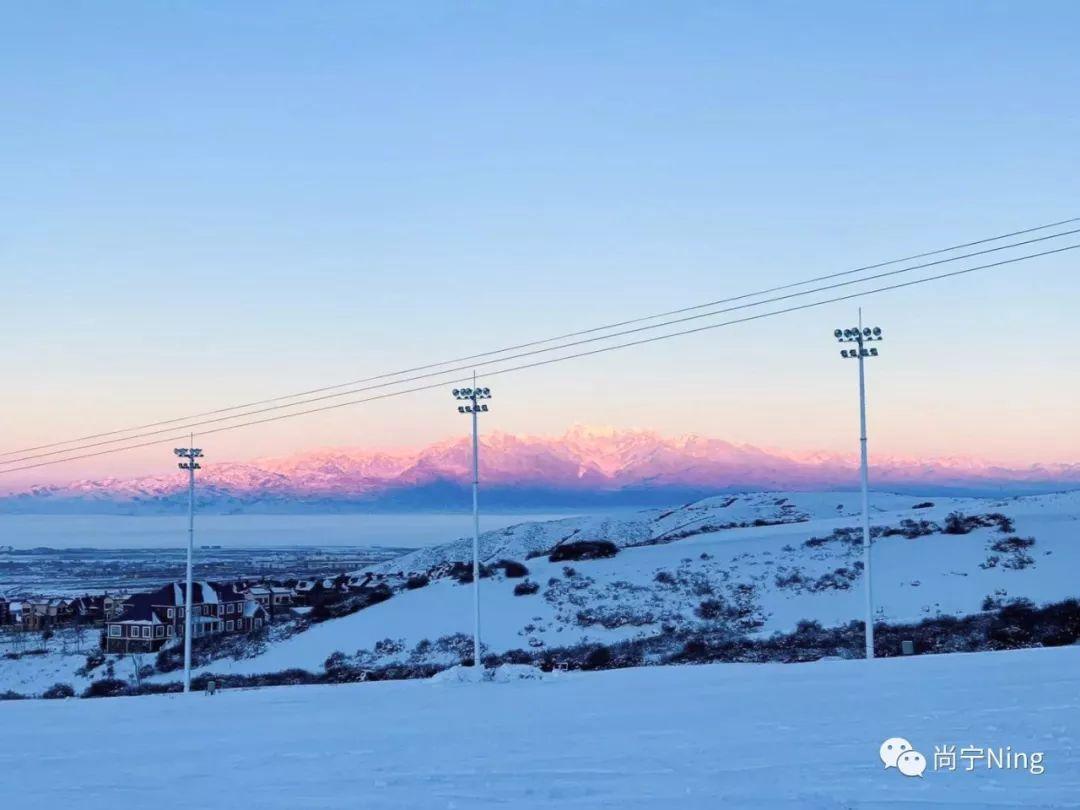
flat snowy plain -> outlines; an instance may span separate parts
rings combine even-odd
[[[480,808],[679,808],[1080,807],[1080,647],[990,653],[783,665],[707,665],[559,674],[538,680],[480,684],[421,681],[230,691],[211,697],[199,695],[0,703],[0,806],[28,810],[166,808]],[[987,769],[982,761],[973,772],[933,770],[934,745],[989,747],[1044,754],[1045,772]],[[923,778],[910,778],[883,766],[877,753],[882,740],[905,736],[931,763]]]

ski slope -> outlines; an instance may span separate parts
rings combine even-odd
[[[700,622],[695,613],[707,590],[729,599],[741,588],[750,588],[761,623],[757,635],[792,630],[801,619],[813,619],[828,627],[863,618],[862,577],[854,567],[861,558],[860,545],[833,541],[807,547],[811,538],[826,538],[838,529],[858,529],[860,504],[857,493],[768,493],[716,497],[670,509],[525,523],[482,535],[482,556],[489,563],[506,557],[524,562],[539,593],[515,597],[514,586],[523,580],[498,576],[482,580],[483,640],[489,653],[520,649],[533,651],[659,635],[665,627],[692,628]],[[873,572],[877,619],[894,622],[977,613],[988,596],[1005,601],[1023,597],[1040,604],[1080,596],[1080,492],[1000,499],[918,497],[885,493],[872,493],[872,525],[896,527],[902,520],[929,520],[941,524],[954,510],[970,515],[1001,512],[1016,523],[1011,534],[987,526],[963,535],[881,536],[874,540]],[[444,577],[416,590],[400,589],[406,577],[450,561],[471,559],[470,541],[456,541],[414,552],[367,569],[398,589],[391,599],[344,618],[326,621],[287,639],[270,643],[262,654],[239,660],[220,658],[198,672],[251,675],[300,668],[320,673],[328,656],[339,651],[349,656],[389,639],[392,651],[368,656],[365,667],[404,662],[449,665],[458,661],[457,655],[433,649],[417,654],[418,644],[472,631],[472,587]],[[58,682],[68,683],[80,692],[103,674],[78,675],[86,654],[62,653],[58,638],[48,655],[0,660],[0,688],[36,695]],[[610,539],[622,548],[615,558],[569,563],[550,563],[545,556],[532,557],[567,539]],[[1026,568],[1005,567],[1011,556],[993,553],[988,547],[1008,534],[1035,538]],[[845,588],[816,588],[777,583],[796,574],[811,583],[845,568],[852,577]],[[581,623],[583,609],[603,618],[624,617],[626,622]],[[117,677],[131,678],[134,662],[120,659],[114,665]],[[178,680],[177,672],[152,676],[155,681]],[[678,579],[675,586],[657,580],[662,574]],[[1001,557],[1001,564],[986,568],[992,556]]]
[[[1080,647],[787,665],[706,665],[563,674],[506,683],[453,683],[449,679],[234,691],[204,695],[0,703],[0,806],[32,810],[89,810],[253,807],[268,810],[368,807],[383,810],[446,808],[589,808],[711,810],[724,807],[797,810],[891,807],[1080,808]],[[883,739],[904,736],[932,762],[934,746],[955,744],[1043,754],[1044,773],[997,769],[927,771],[922,778],[909,778],[883,766],[877,754]]]
[[[483,535],[482,555],[489,562],[508,557],[526,562],[530,580],[541,585],[540,594],[515,597],[514,586],[522,580],[495,577],[481,581],[484,643],[487,651],[534,650],[657,635],[667,626],[687,627],[699,623],[694,612],[706,593],[730,597],[742,586],[751,588],[762,622],[758,635],[792,630],[801,619],[814,619],[827,627],[863,617],[862,575],[853,569],[862,555],[860,543],[829,542],[809,548],[806,541],[859,525],[859,498],[849,493],[758,493],[736,497],[714,498],[673,510],[651,510],[632,516],[584,518],[526,524]],[[999,500],[933,498],[933,507],[914,509],[923,499],[884,493],[873,495],[873,526],[896,526],[904,519],[943,521],[953,511],[974,515],[1001,511],[1016,522],[1012,533],[982,527],[960,536],[937,533],[919,537],[879,537],[874,540],[873,575],[878,621],[905,622],[943,615],[966,615],[979,612],[987,596],[1043,603],[1080,596],[1080,492]],[[300,667],[317,673],[330,653],[373,649],[376,643],[388,638],[402,649],[373,663],[419,660],[412,652],[418,643],[472,630],[472,587],[444,577],[420,589],[399,591],[388,601],[346,617],[321,623],[246,660],[217,660],[202,671],[218,673],[256,674]],[[610,538],[623,547],[615,558],[569,563],[550,563],[546,557],[526,558],[566,538]],[[470,558],[467,544],[454,543],[419,551],[371,569],[396,579],[450,560]],[[1007,534],[1035,538],[1027,568],[985,567],[994,554],[988,547]],[[780,587],[777,579],[796,574],[811,582],[842,568],[853,574],[846,588]],[[618,626],[580,623],[581,609],[603,616],[625,616],[628,622]],[[681,586],[666,586],[656,580],[661,571],[679,578]],[[428,653],[423,660],[454,664]],[[741,525],[782,520],[778,525]]]

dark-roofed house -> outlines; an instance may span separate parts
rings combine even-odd
[[[271,618],[287,614],[291,609],[294,599],[294,594],[292,589],[274,585],[264,584],[259,584],[247,588],[244,593],[248,600],[254,600],[263,607]]]
[[[152,592],[133,595],[120,615],[106,623],[106,648],[108,652],[149,652],[156,651],[173,639],[183,636],[185,623],[186,588],[184,583],[170,583]],[[246,599],[230,584],[217,584],[201,581],[193,584],[193,638],[221,633],[242,632],[260,627],[268,620],[265,612],[249,617],[245,615]]]
[[[69,606],[74,620],[82,624],[100,624],[105,617],[105,600],[107,595],[87,595],[72,598]]]

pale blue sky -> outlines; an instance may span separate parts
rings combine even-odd
[[[21,446],[306,388],[815,275],[1079,214],[1077,3],[801,3],[258,3],[46,2],[7,5],[0,49],[0,264],[5,290],[3,446]],[[868,318],[887,327],[890,338],[872,372],[872,433],[878,453],[972,454],[1009,460],[1080,460],[1077,375],[1079,258],[1073,255],[867,301]],[[489,428],[548,433],[577,421],[706,433],[737,441],[800,449],[852,449],[853,381],[828,336],[836,322],[851,321],[853,306],[835,307],[499,381]],[[245,458],[324,444],[412,445],[463,430],[446,395],[433,393],[214,439],[215,458]],[[47,473],[49,477],[168,469],[168,448]]]

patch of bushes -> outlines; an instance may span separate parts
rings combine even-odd
[[[597,646],[588,653],[583,663],[583,669],[592,670],[605,669],[610,665],[612,657],[610,650],[604,646]]]
[[[882,536],[888,537],[897,535],[911,539],[936,533],[941,531],[941,527],[937,524],[931,521],[923,520],[917,521],[910,519],[903,519],[897,527],[886,527],[882,532]]]
[[[723,618],[725,611],[725,605],[721,600],[715,599],[707,599],[700,602],[694,611],[695,615],[699,618],[706,621],[715,621]]]
[[[0,701],[4,701],[23,700],[28,699],[28,696],[9,690],[0,693]]]
[[[830,534],[822,537],[812,537],[803,543],[804,547],[811,548],[821,547],[831,543],[837,542],[852,545],[857,545],[862,543],[862,534],[861,529],[854,527],[842,527],[835,530]],[[881,531],[875,527],[876,531]],[[872,529],[872,537],[874,532]]]
[[[1016,536],[1013,536],[1002,539],[1000,539],[991,544],[990,549],[997,552],[1004,553],[1022,552],[1035,544],[1035,539],[1031,537],[1023,538]]]
[[[652,612],[629,606],[602,606],[579,610],[576,615],[576,621],[579,626],[587,627],[599,625],[607,629],[613,629],[625,626],[632,626],[639,627],[655,623],[656,617]]]
[[[426,575],[421,574],[410,576],[405,583],[405,588],[409,590],[413,590],[425,587],[430,583],[430,578]]]
[[[580,561],[616,557],[619,548],[612,542],[604,540],[585,540],[564,544],[556,547],[549,556],[549,561],[553,562],[572,561]]]
[[[513,590],[514,596],[519,596],[532,595],[538,593],[540,587],[538,583],[527,580],[516,584]]]
[[[494,570],[501,570],[506,578],[522,578],[528,576],[529,572],[528,568],[523,564],[514,560],[502,559],[490,566]]]
[[[670,585],[675,585],[677,581],[674,575],[666,571],[658,571],[654,577],[654,581],[661,584]]]
[[[1030,555],[1020,552],[1012,555],[1002,563],[1002,567],[1011,570],[1022,570],[1035,564],[1035,560]]]
[[[91,683],[82,693],[80,697],[87,698],[113,697],[125,694],[128,690],[128,684],[124,681],[114,678],[105,678]]]
[[[88,677],[93,670],[105,663],[106,657],[103,652],[98,651],[88,654],[83,665],[75,673],[81,677]]]
[[[932,508],[935,504],[929,501],[925,501],[914,505],[912,508],[915,509],[921,509]]]
[[[75,690],[71,685],[64,683],[56,683],[43,692],[41,697],[45,699],[60,699],[73,698],[75,695]]]
[[[228,657],[238,660],[255,655],[264,649],[269,630],[268,625],[245,634],[218,634],[192,639],[192,668],[204,666],[217,659]],[[175,643],[161,648],[156,655],[154,667],[158,672],[165,673],[180,670],[183,666],[183,646],[182,639],[177,639]],[[323,604],[312,610],[329,610],[331,606]]]
[[[380,583],[373,587],[365,587],[338,602],[330,603],[321,603],[313,607],[308,617],[313,624],[350,615],[374,605],[388,600],[394,595],[392,590],[386,583]]]
[[[1014,530],[1013,520],[1003,513],[991,513],[968,516],[961,512],[955,511],[946,516],[943,533],[953,535],[965,535],[978,528],[996,528],[1004,533],[1008,533]]]
[[[455,561],[449,568],[446,575],[462,584],[469,584],[473,582],[473,567],[471,562]],[[481,579],[491,577],[491,569],[481,564],[479,567]]]

